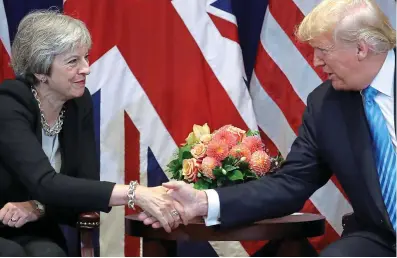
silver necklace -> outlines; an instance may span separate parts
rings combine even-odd
[[[32,90],[33,95],[37,102],[39,107],[41,119],[41,124],[44,131],[45,135],[50,136],[54,136],[58,134],[62,129],[65,110],[65,109],[66,108],[62,107],[61,111],[53,127],[50,127],[48,123],[45,118],[44,114],[41,107],[41,103],[38,97],[38,94],[36,90],[32,87],[31,88],[31,92]]]

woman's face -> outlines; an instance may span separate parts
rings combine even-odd
[[[86,76],[90,73],[88,58],[88,47],[76,47],[75,50],[55,56],[54,60],[51,67],[51,72],[50,76],[47,76],[47,82],[48,86],[51,91],[55,91],[64,101],[82,96],[84,93],[86,80]]]

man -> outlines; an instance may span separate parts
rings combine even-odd
[[[300,41],[309,43],[314,49],[314,66],[321,66],[330,78],[309,95],[301,127],[283,166],[275,175],[236,186],[204,191],[198,191],[181,182],[170,182],[163,185],[171,190],[171,195],[185,207],[178,212],[185,223],[191,218],[197,216],[205,216],[207,225],[219,224],[223,227],[234,226],[267,218],[284,216],[300,210],[307,199],[330,179],[332,172],[336,175],[348,197],[354,210],[354,218],[342,238],[329,246],[323,251],[322,256],[395,256],[396,230],[396,143],[394,111],[395,65],[395,51],[396,35],[387,18],[372,0],[325,0],[309,13],[297,29],[297,36]],[[154,223],[155,219],[142,215],[141,219],[148,224]]]

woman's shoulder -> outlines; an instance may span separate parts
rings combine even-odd
[[[3,104],[12,105],[14,102],[15,106],[23,104],[22,105],[26,108],[30,109],[34,108],[33,102],[34,98],[31,92],[29,85],[28,85],[22,81],[18,80],[4,80],[0,85],[0,105]]]

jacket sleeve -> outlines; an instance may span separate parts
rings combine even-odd
[[[230,187],[216,189],[219,195],[220,201],[220,219],[222,227],[234,226],[240,224],[255,222],[264,219],[284,216],[299,211],[303,206],[305,202],[315,191],[326,183],[330,178],[332,174],[330,170],[322,160],[319,154],[316,138],[316,132],[313,104],[309,94],[308,104],[303,116],[302,126],[300,126],[298,136],[294,142],[288,155],[283,165],[278,172],[270,176],[265,176],[260,179],[239,185]]]
[[[84,104],[87,108],[87,110],[84,114],[82,125],[82,139],[80,148],[83,149],[79,152],[83,155],[80,159],[80,164],[76,172],[71,174],[78,178],[83,178],[100,181],[99,158],[95,152],[96,148],[94,128],[92,99],[88,90],[86,90],[83,99]],[[75,226],[80,213],[94,211],[87,209],[73,209],[50,205],[46,207],[46,216],[60,223],[67,224],[73,226]],[[112,209],[110,207],[104,212],[108,212]]]
[[[80,178],[76,178],[56,173],[49,162],[47,157],[44,152],[41,145],[35,135],[32,126],[32,114],[20,98],[11,94],[6,91],[0,91],[0,156],[5,166],[9,168],[28,190],[32,198],[46,205],[50,205],[74,208],[80,210],[92,210],[107,211],[111,194],[114,187],[114,183],[108,182],[102,182]]]

